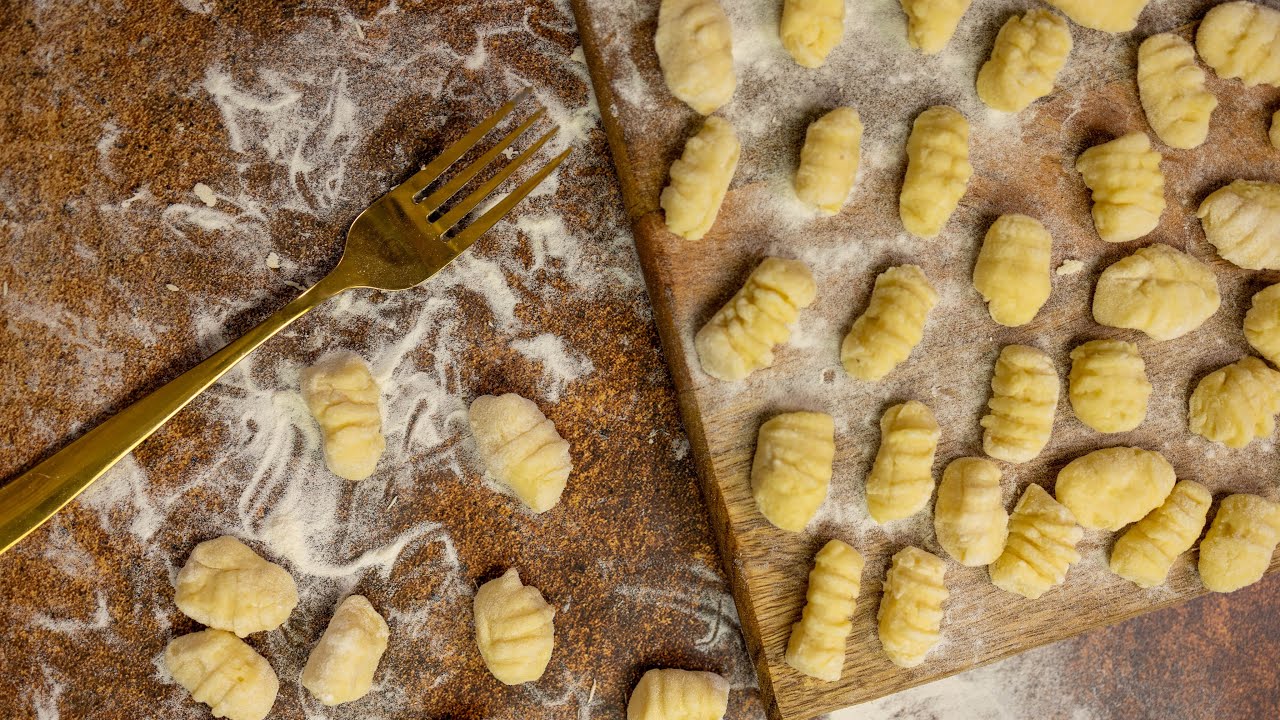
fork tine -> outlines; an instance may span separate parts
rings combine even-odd
[[[446,232],[462,219],[509,177],[524,164],[552,137],[558,132],[559,128],[554,127],[527,148],[512,161],[441,217],[435,221],[436,228],[442,234]]]
[[[509,133],[496,145],[475,161],[460,171],[446,183],[430,195],[418,201],[423,210],[429,213],[439,208],[462,188],[478,173],[493,162],[495,158],[507,148],[545,114],[545,108],[541,108]]]
[[[525,88],[513,98],[501,106],[478,125],[461,138],[453,143],[425,167],[403,183],[397,189],[404,188],[415,194],[428,186],[464,154],[473,147],[500,122],[515,109],[518,104],[532,94],[531,88]]]
[[[487,231],[503,217],[518,203],[551,174],[572,151],[571,146],[551,160],[548,164],[522,183],[494,206],[456,236],[446,241],[453,250],[460,253],[464,251],[480,236]]]

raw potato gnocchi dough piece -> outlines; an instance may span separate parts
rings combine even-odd
[[[694,345],[702,369],[709,375],[723,381],[743,380],[756,370],[771,366],[774,361],[773,348],[789,339],[800,310],[811,305],[816,295],[816,285],[807,266],[800,261],[768,257],[753,271],[742,288],[721,308],[695,336]]]
[[[1135,447],[1114,447],[1094,451],[1071,461],[1058,473],[1055,489],[1056,499],[1070,510],[1079,525],[1085,528],[1115,531],[1140,520],[1163,503],[1176,482],[1174,469],[1160,453]]]
[[[1189,424],[1191,431],[1211,441],[1218,442],[1230,448],[1243,448],[1255,439],[1271,437],[1275,429],[1275,416],[1280,410],[1280,374],[1255,357],[1249,356],[1209,374],[1198,383],[1190,398],[1189,411]]]
[[[874,463],[866,481],[866,500],[869,513],[875,522],[882,524],[914,515],[926,506],[934,490],[932,467],[941,431],[931,410],[921,402],[913,400],[888,408],[880,421],[881,441]]]
[[[1134,525],[1117,540],[1112,551],[1109,565],[1112,572],[1145,589],[1163,584],[1175,559],[1192,547],[1204,527],[1207,514],[1212,502],[1212,495],[1206,487],[1193,481],[1183,480],[1177,483],[1163,504]]]
[[[812,123],[808,128],[795,181],[795,188],[798,198],[824,215],[835,215],[841,210],[856,180],[863,127],[856,109],[840,106]]]
[[[1129,31],[1136,27],[1137,20],[1149,0],[1045,0],[1051,5],[1059,9],[1079,25],[1100,31],[1116,33]]]
[[[1245,336],[1251,346],[1274,365],[1280,366],[1280,284],[1269,286],[1253,296],[1251,306],[1245,316],[1243,328]]]
[[[302,373],[301,383],[303,397],[310,411],[321,427],[324,438],[324,455],[327,467],[336,475],[352,481],[363,480],[372,474],[385,448],[385,440],[381,432],[381,417],[379,405],[379,388],[363,359],[349,352],[323,359]]]
[[[895,665],[905,668],[918,667],[941,636],[940,628],[944,613],[942,607],[948,597],[948,591],[944,584],[945,562],[924,550],[908,546],[894,555],[883,586],[883,594],[877,617],[880,642],[886,654]]]
[[[825,500],[831,478],[834,453],[834,422],[830,415],[814,412],[792,412],[778,415],[763,423],[760,429],[751,472],[752,494],[762,515],[778,528],[794,532],[802,531]]]
[[[915,119],[906,147],[908,163],[899,203],[900,218],[908,231],[921,238],[932,238],[938,235],[964,194],[973,169],[969,161],[969,124],[963,115],[951,107],[935,106],[926,110]]]
[[[991,383],[992,395],[988,403],[989,413],[979,421],[984,429],[983,446],[988,456],[1016,464],[1027,462],[1037,457],[1050,438],[1059,394],[1059,379],[1051,359],[1038,349],[1021,345],[1010,345],[1003,348],[996,362]]]
[[[1092,192],[1093,206],[1091,212],[1095,227],[1101,239],[1108,242],[1126,242],[1143,237],[1156,228],[1166,205],[1164,194],[1164,177],[1160,167],[1161,155],[1152,149],[1146,133],[1133,132],[1106,143],[1092,147],[1083,152],[1075,164],[1086,185]]]
[[[1019,326],[1031,321],[1051,295],[1051,236],[1039,221],[1028,216],[1015,214],[1000,216],[988,230],[973,271],[973,285],[987,302],[990,315],[996,323],[1006,326]]]
[[[511,568],[505,574],[481,585],[474,596],[473,609],[477,645],[487,668],[494,677],[506,685],[516,685],[537,680],[543,675],[553,652],[554,640],[554,609],[546,602],[538,588],[521,584],[517,569]]]
[[[901,0],[902,7],[908,18],[908,41],[909,45],[927,55],[932,55],[941,51],[950,41],[963,15],[970,8],[971,0]]]
[[[1207,239],[1218,251],[1221,257],[1242,268],[1280,270],[1280,184],[1255,181],[1236,180],[1210,194],[1201,204],[1197,212]]]
[[[1262,578],[1269,566],[1280,536],[1280,505],[1255,495],[1237,494],[1225,497],[1209,529],[1200,545],[1199,572],[1206,588],[1215,592],[1231,592],[1253,584]]]
[[[189,692],[194,700],[209,706],[214,717],[236,720],[262,720],[270,711],[278,694],[279,683],[276,675],[268,662],[248,645],[231,633],[216,628],[180,636],[169,643],[164,654],[165,665],[175,681]]]
[[[1207,12],[1197,31],[1196,46],[1201,58],[1222,78],[1240,78],[1248,88],[1262,83],[1280,87],[1280,11],[1254,3],[1239,1],[1217,5]]]
[[[671,165],[669,183],[661,193],[660,204],[665,214],[665,222],[670,231],[689,240],[699,240],[710,230],[726,195],[740,156],[741,146],[733,127],[728,121],[718,117],[709,117],[699,132],[687,141],[681,157]]]
[[[666,85],[673,95],[703,115],[708,115],[729,102],[736,88],[736,78],[733,65],[731,27],[727,16],[717,0],[661,0],[655,46]]]
[[[299,601],[295,581],[285,569],[264,559],[233,536],[223,536],[199,543],[194,549],[176,579],[175,602],[182,612],[199,623],[243,637],[255,632],[273,630],[285,622]]]
[[[935,533],[939,543],[946,552],[962,565],[975,567],[989,564],[1001,555],[1007,539],[1009,517],[1003,506],[1000,468],[994,463],[981,458],[963,457],[950,462],[945,470],[939,487],[934,516]]]
[[[1081,559],[1076,547],[1084,532],[1075,522],[1070,510],[1055,500],[1039,485],[1031,484],[1024,492],[1009,520],[1009,535],[1003,553],[988,567],[992,581],[1000,589],[1032,599],[1037,599],[1050,589],[1062,583],[1071,565]]]
[[[1194,50],[1191,44],[1179,36],[1171,33],[1161,33],[1148,38],[1139,46],[1137,80],[1141,103],[1150,126],[1165,144],[1179,149],[1192,149],[1202,144],[1206,139],[1212,114],[1218,104],[1217,97],[1205,89],[1205,74],[1196,63]]]
[[[1220,301],[1216,277],[1210,267],[1190,256],[1163,244],[1155,244],[1141,249],[1106,268],[1100,276],[1095,289],[1092,310],[1095,321],[1105,326],[1140,330],[1155,340],[1165,341],[1180,337],[1198,328],[1219,309]]]
[[[854,322],[841,347],[841,363],[849,375],[862,380],[879,380],[908,358],[914,348],[922,338],[928,314],[938,301],[938,294],[920,268],[914,265],[903,265],[890,268],[877,277],[867,308]]]
[[[339,605],[321,638],[310,654],[301,675],[301,684],[318,700],[325,705],[333,706],[362,698],[370,691],[379,662],[388,645],[389,626],[363,595],[351,595]]]
[[[785,656],[785,662],[803,674],[825,681],[835,681],[840,679],[844,662],[846,640],[852,629],[851,618],[856,607],[864,564],[863,556],[843,541],[832,539],[815,556],[814,566],[810,573],[805,605],[800,621],[793,625]]]
[[[1056,14],[1046,10],[1036,9],[1019,16],[1012,16],[999,31],[990,57],[981,68],[977,76],[976,87],[979,98],[988,106],[996,110],[1008,112],[1019,112],[1036,100],[1053,92],[1057,76],[1065,65],[1073,46],[1072,36],[1067,23]]]
[[[627,720],[721,720],[727,711],[730,686],[724,678],[716,673],[670,669],[651,669],[642,676],[633,691],[627,706]]]
[[[511,489],[522,502],[536,513],[546,512],[557,504],[565,488],[572,469],[569,445],[559,434],[554,425],[532,401],[512,393],[499,396],[482,396],[475,399],[469,408],[468,420],[486,468],[496,479]]]
[[[1087,426],[1099,432],[1108,433],[1129,431],[1139,426],[1146,417],[1148,401],[1153,389],[1146,375],[1144,362],[1136,344],[1115,340],[1093,340],[1082,344],[1071,351],[1072,364],[1069,376],[1069,398],[1076,417]]]
[[[816,68],[822,66],[832,49],[841,42],[844,30],[845,0],[785,0],[780,21],[780,38],[784,47],[798,64],[807,68]]]

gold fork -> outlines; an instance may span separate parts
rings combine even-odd
[[[0,488],[0,554],[10,548],[52,516],[258,346],[322,302],[352,287],[392,291],[412,288],[428,280],[456,258],[556,169],[571,151],[566,149],[463,229],[453,233],[454,227],[510,176],[529,161],[559,128],[552,128],[479,187],[441,215],[444,205],[543,116],[545,109],[537,110],[486,152],[428,195],[429,186],[478,143],[531,94],[526,88],[411,177],[377,200],[357,216],[348,230],[343,256],[331,272],[301,295],[234,342],[93,429]]]

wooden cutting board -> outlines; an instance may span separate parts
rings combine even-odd
[[[931,405],[943,430],[934,477],[956,456],[981,456],[981,427],[994,359],[1006,343],[1032,344],[1053,356],[1064,385],[1052,439],[1038,459],[1023,465],[1001,463],[1007,508],[1031,482],[1051,487],[1063,464],[1093,449],[1128,444],[1160,450],[1180,475],[1209,485],[1218,499],[1232,492],[1255,492],[1280,501],[1273,439],[1232,451],[1188,432],[1186,402],[1199,377],[1250,352],[1239,328],[1250,297],[1280,274],[1242,271],[1216,258],[1193,213],[1206,194],[1235,178],[1280,180],[1280,153],[1267,143],[1266,132],[1280,96],[1274,88],[1253,89],[1209,75],[1209,88],[1221,99],[1207,144],[1194,151],[1162,147],[1168,206],[1158,230],[1137,242],[1115,245],[1102,242],[1091,227],[1089,194],[1072,166],[1081,150],[1133,130],[1148,131],[1133,81],[1137,44],[1152,33],[1174,30],[1188,38],[1210,2],[1171,0],[1147,9],[1135,33],[1110,35],[1072,26],[1076,46],[1056,92],[1016,117],[986,111],[975,99],[971,82],[1003,20],[1035,3],[993,2],[969,10],[948,50],[928,60],[908,49],[898,0],[871,0],[850,6],[844,41],[820,71],[793,65],[776,40],[778,3],[754,0],[725,1],[732,18],[739,86],[732,104],[720,112],[737,126],[745,150],[734,183],[711,234],[695,243],[666,232],[657,202],[669,166],[701,119],[666,92],[652,47],[658,0],[574,0],[582,42],[629,211],[655,314],[749,647],[773,716],[797,720],[885,695],[1095,628],[1187,600],[1205,592],[1194,569],[1195,551],[1179,559],[1164,586],[1145,591],[1107,572],[1112,534],[1088,530],[1066,583],[1035,602],[995,589],[983,568],[964,568],[949,559],[943,639],[921,666],[907,671],[891,664],[880,649],[874,620],[888,558],[907,544],[943,554],[934,537],[930,512],[880,528],[867,518],[862,485],[879,443],[878,418],[888,406],[913,398]],[[767,254],[804,259],[814,271],[820,292],[773,366],[739,383],[721,383],[701,373],[692,346],[693,333],[738,289],[751,269]],[[1213,265],[1223,298],[1219,312],[1195,333],[1164,343],[1093,323],[1089,309],[1094,283],[1104,267],[1151,242],[1165,242]],[[817,519],[800,535],[777,530],[760,516],[749,493],[749,470],[759,424],[779,411],[822,410],[835,416],[837,450],[831,492]],[[927,106],[946,103],[961,109],[972,123],[971,158],[976,170],[963,201],[942,235],[929,242],[908,237],[897,220],[897,196],[905,166],[903,146],[911,120]],[[1004,329],[991,321],[969,278],[982,236],[995,216],[1013,211],[1040,217],[1054,236],[1053,267],[1079,259],[1083,271],[1055,275],[1053,296],[1031,324]],[[832,536],[849,541],[868,558],[841,681],[826,683],[803,677],[782,662],[791,625],[799,619],[812,555]],[[921,265],[942,296],[912,357],[878,384],[853,380],[839,367],[838,346],[853,319],[864,309],[876,274],[903,261]],[[1064,394],[1071,347],[1093,338],[1121,338],[1138,343],[1155,389],[1146,422],[1130,433],[1100,435],[1075,420]],[[841,103],[858,107],[867,126],[858,185],[843,213],[827,220],[806,216],[789,185],[807,122]]]

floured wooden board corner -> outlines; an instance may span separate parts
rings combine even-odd
[[[574,0],[582,41],[628,206],[658,323],[747,638],[773,716],[797,720],[869,700],[1204,594],[1191,552],[1178,559],[1165,585],[1145,591],[1109,573],[1106,561],[1114,535],[1088,530],[1066,583],[1035,602],[996,590],[983,568],[965,568],[948,559],[943,640],[917,669],[897,669],[882,654],[874,623],[889,556],[911,544],[945,557],[934,536],[930,511],[880,528],[867,517],[862,487],[879,443],[878,418],[888,406],[913,398],[930,405],[943,428],[934,473],[959,456],[982,456],[980,418],[987,403],[992,366],[1001,347],[1013,343],[1033,344],[1053,357],[1063,386],[1051,441],[1037,460],[1021,465],[1001,464],[1007,509],[1031,482],[1050,488],[1059,468],[1093,449],[1127,444],[1161,451],[1182,477],[1207,484],[1217,497],[1251,491],[1279,501],[1274,438],[1232,452],[1187,431],[1186,401],[1200,377],[1251,352],[1239,329],[1251,296],[1280,274],[1239,270],[1217,258],[1194,213],[1206,194],[1236,178],[1280,181],[1280,152],[1268,145],[1267,131],[1280,91],[1209,77],[1208,86],[1220,99],[1207,143],[1195,151],[1161,146],[1168,207],[1154,233],[1133,243],[1104,244],[1091,226],[1089,195],[1073,165],[1081,150],[1134,130],[1150,132],[1139,105],[1134,75],[1138,42],[1168,30],[1193,39],[1194,23],[1215,2],[1170,0],[1147,7],[1135,32],[1113,36],[1072,25],[1075,47],[1055,93],[1017,116],[991,112],[976,99],[973,81],[1002,22],[1036,4],[1003,0],[974,4],[945,51],[928,59],[908,48],[899,0],[849,3],[844,40],[820,70],[796,66],[777,41],[778,3],[773,0],[724,1],[733,25],[738,91],[721,114],[733,122],[743,143],[742,161],[717,223],[704,240],[690,243],[665,232],[657,202],[669,165],[702,120],[666,92],[652,46],[658,0]],[[739,383],[720,383],[700,372],[692,345],[693,333],[738,289],[751,269],[768,254],[801,259],[813,269],[820,291],[774,365]],[[1096,277],[1111,263],[1154,241],[1170,244],[1213,265],[1223,298],[1220,310],[1200,330],[1167,343],[1094,324],[1089,306]],[[820,410],[835,416],[837,450],[830,496],[805,534],[784,533],[760,517],[749,492],[749,470],[759,423],[779,411]],[[959,209],[938,238],[926,242],[905,234],[896,214],[910,123],[924,107],[949,103],[969,118],[974,175]],[[921,266],[941,293],[922,341],[907,361],[879,383],[855,382],[840,367],[837,348],[880,271],[905,261]],[[812,555],[832,536],[846,540],[866,555],[867,563],[841,681],[826,683],[803,677],[782,662],[790,626],[799,619]],[[994,324],[969,277],[984,233],[996,216],[1017,212],[1038,217],[1053,235],[1053,296],[1032,323],[1015,329]],[[1132,432],[1101,436],[1074,419],[1065,395],[1070,348],[1095,337],[1136,341],[1155,389],[1146,421]],[[839,104],[856,106],[866,125],[858,183],[842,214],[819,220],[798,205],[790,184],[807,123]]]

